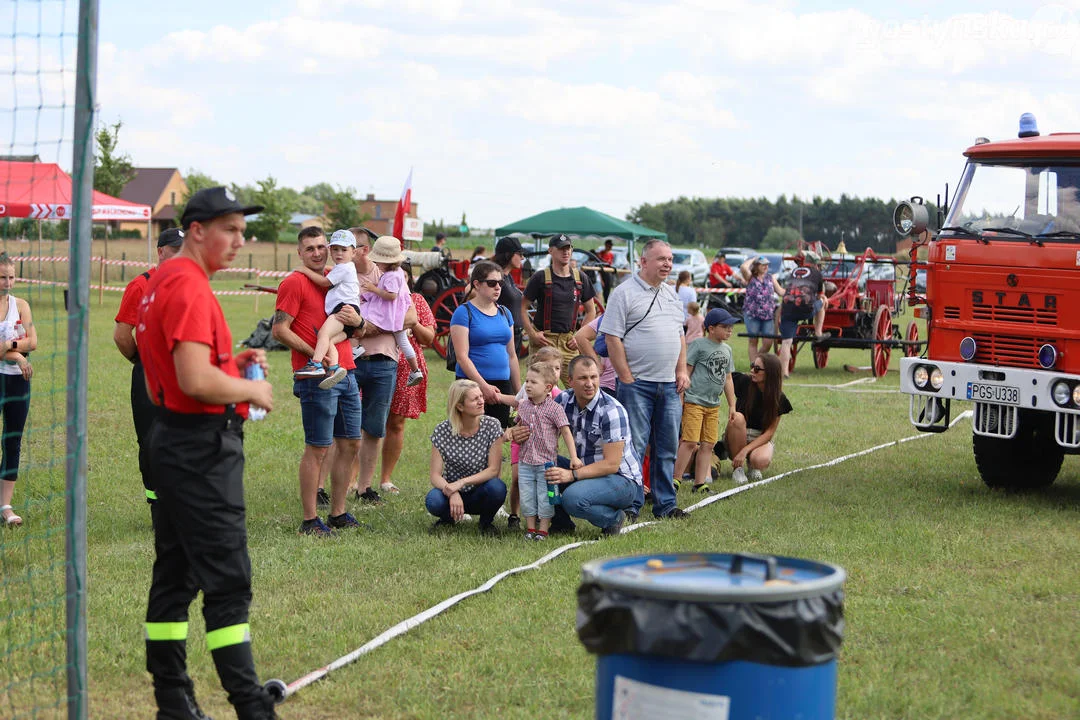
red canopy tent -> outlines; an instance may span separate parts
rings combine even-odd
[[[56,164],[0,160],[0,218],[27,218],[41,220],[65,220],[71,218],[72,179]],[[92,205],[92,220],[146,220],[147,226],[148,262],[153,262],[151,231],[151,206],[131,202],[93,190]]]
[[[71,214],[72,180],[57,164],[44,163],[0,161],[0,217],[43,219],[69,219]],[[143,220],[150,221],[152,208],[94,191],[92,202],[92,220]]]

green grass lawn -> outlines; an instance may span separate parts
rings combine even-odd
[[[574,621],[581,564],[592,558],[652,552],[743,551],[789,555],[833,562],[847,569],[845,639],[839,662],[838,718],[1064,718],[1080,716],[1080,464],[1067,458],[1057,485],[1031,496],[989,492],[979,481],[971,455],[970,424],[965,421],[951,431],[794,476],[704,507],[684,523],[667,523],[571,551],[537,570],[513,576],[298,693],[279,709],[282,718],[589,718],[594,710],[594,660],[576,640]],[[370,528],[323,542],[298,536],[297,463],[303,446],[298,404],[292,396],[288,356],[271,356],[276,409],[265,421],[246,426],[249,543],[254,571],[252,635],[260,675],[291,681],[353,650],[393,625],[508,568],[532,562],[557,546],[526,543],[516,535],[482,540],[474,523],[434,537],[421,500],[428,486],[429,431],[443,416],[448,373],[431,361],[430,413],[407,426],[406,448],[395,481],[403,491],[380,508],[349,507]],[[153,554],[149,515],[143,500],[128,402],[130,368],[111,345],[112,320],[119,298],[107,296],[91,315],[89,391],[89,617],[90,717],[150,718],[153,694],[144,667],[142,625]],[[0,717],[61,717],[49,707],[32,716],[30,701],[63,707],[63,479],[64,355],[53,354],[66,336],[55,293],[28,291],[42,334],[26,455],[29,465],[17,492],[28,524],[0,536],[0,649]],[[827,370],[814,370],[806,352],[786,388],[796,411],[782,420],[773,475],[916,434],[907,421],[907,398],[897,393],[897,354],[885,379],[840,390],[826,388],[853,380],[842,364],[868,365],[869,351],[833,351]],[[193,606],[189,661],[202,705],[213,717],[231,717],[208,655],[197,601]],[[236,342],[273,309],[271,298],[223,298]],[[733,338],[736,362],[746,368],[745,339]],[[245,280],[234,277],[214,284],[235,289]],[[581,526],[576,539],[593,539],[596,530]],[[681,507],[698,498],[681,491]],[[729,487],[730,465],[717,487]]]

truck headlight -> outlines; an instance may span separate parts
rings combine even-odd
[[[1053,384],[1051,389],[1053,402],[1060,407],[1066,407],[1077,397],[1077,393],[1067,382],[1059,380]],[[1080,384],[1076,387],[1080,391]]]
[[[929,373],[926,367],[920,365],[915,368],[912,374],[912,378],[913,382],[918,389],[925,389],[929,381]]]
[[[930,373],[930,385],[935,391],[940,390],[943,385],[944,380],[944,376],[942,372],[939,368],[934,367]]]

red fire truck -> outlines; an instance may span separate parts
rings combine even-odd
[[[1016,490],[1039,488],[1054,483],[1066,454],[1080,454],[1080,133],[1040,135],[1033,116],[1022,115],[1018,139],[993,142],[980,138],[964,153],[968,161],[953,197],[938,214],[939,230],[932,236],[924,232],[929,224],[928,209],[919,197],[898,205],[893,220],[899,234],[913,237],[911,278],[925,269],[925,294],[910,283],[908,301],[927,322],[928,342],[924,357],[901,358],[901,390],[911,395],[909,418],[918,430],[937,433],[948,429],[953,401],[973,401],[973,449],[977,468],[986,486]],[[925,245],[925,261],[916,259]]]

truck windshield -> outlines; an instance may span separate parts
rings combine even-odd
[[[1080,235],[1080,166],[1064,165],[1027,165],[968,162],[943,228],[942,233],[996,233],[999,240],[1011,240],[1023,242],[1032,237],[1048,240],[1075,241]]]

